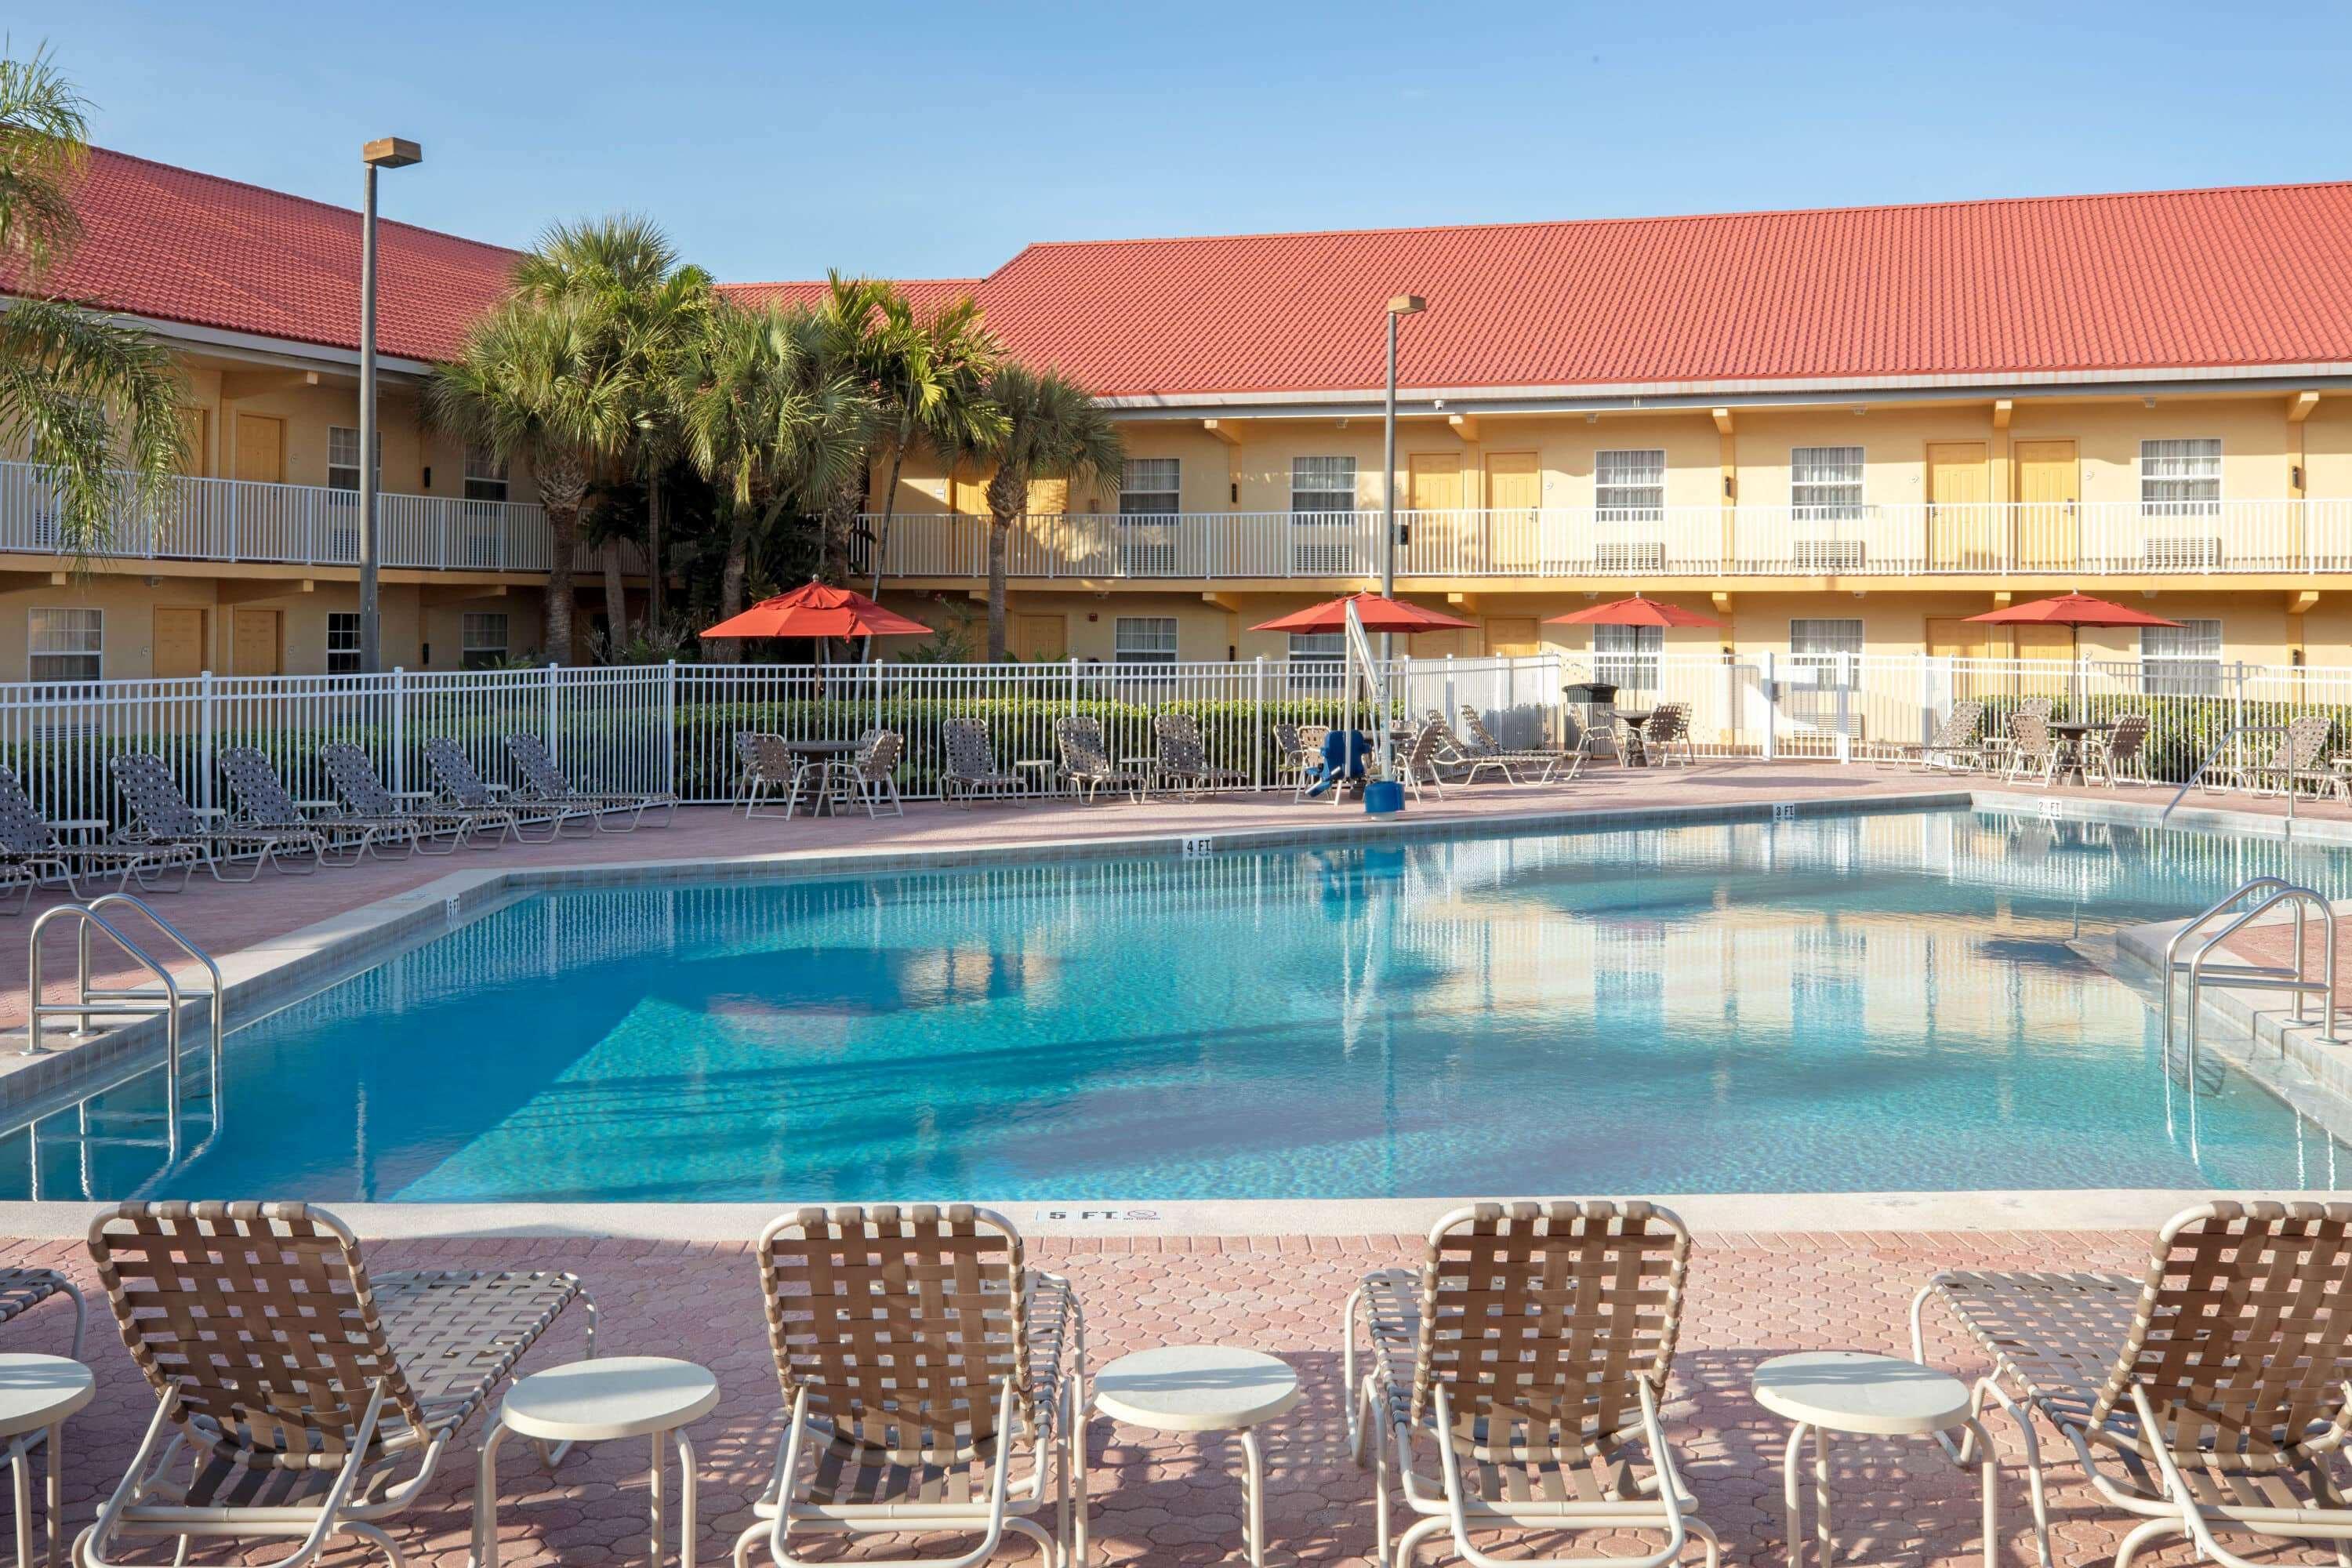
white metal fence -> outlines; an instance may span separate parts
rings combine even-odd
[[[1363,696],[1346,689],[1337,659],[1222,663],[638,667],[0,685],[0,757],[53,820],[102,821],[119,815],[108,759],[136,749],[164,756],[194,805],[227,806],[217,758],[230,745],[262,749],[300,800],[330,795],[317,750],[331,740],[362,746],[393,789],[431,787],[422,749],[432,738],[456,738],[485,779],[511,777],[503,738],[518,731],[541,737],[583,788],[674,792],[691,802],[726,801],[736,788],[735,733],[758,729],[801,739],[846,740],[875,725],[907,736],[901,788],[916,798],[936,795],[943,723],[956,717],[985,721],[1000,763],[1048,782],[1055,718],[1078,714],[1100,721],[1115,760],[1150,758],[1155,713],[1182,710],[1199,720],[1213,761],[1256,789],[1277,781],[1276,723],[1370,724]],[[2141,661],[1966,660],[1915,655],[1629,655],[1598,659],[1551,653],[1534,657],[1400,660],[1390,675],[1391,700],[1400,713],[1477,711],[1507,746],[1574,740],[1577,711],[1563,703],[1563,684],[1597,679],[1616,684],[1621,710],[1684,702],[1702,757],[1865,763],[1930,736],[1960,700],[1984,703],[1986,732],[1998,732],[2022,700],[2047,698],[2060,718],[2150,717],[2149,771],[2179,779],[2230,729],[2322,712],[2337,721],[2336,740],[2352,747],[2352,668],[2290,668],[2188,659]]]

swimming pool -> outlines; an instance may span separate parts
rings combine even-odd
[[[23,1131],[0,1142],[0,1196],[288,1196],[407,1201],[979,1199],[1440,1196],[1519,1191],[1679,1193],[2321,1185],[2333,1181],[2335,1144],[2274,1097],[2228,1071],[2212,1072],[2196,1101],[2196,1144],[2145,1005],[2069,943],[2200,907],[2256,871],[2284,869],[2343,895],[2352,865],[2329,850],[1958,810],[1122,859],[1047,859],[986,869],[548,893],[521,900],[234,1033],[225,1062],[226,1130],[205,1151],[158,1177],[153,1152],[67,1144],[62,1120],[45,1124],[42,1192],[28,1195]],[[95,1121],[152,1104],[152,1081],[105,1096]]]

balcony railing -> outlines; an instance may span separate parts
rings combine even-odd
[[[181,477],[172,482],[160,529],[152,536],[123,522],[94,554],[118,558],[338,566],[358,565],[359,495],[342,489]],[[545,572],[551,563],[551,535],[543,512],[536,504],[385,493],[379,497],[379,555],[381,565],[404,569]],[[0,551],[55,553],[61,548],[57,508],[48,488],[32,465],[0,462]],[[593,552],[583,551],[579,563],[583,570],[595,564]]]
[[[2261,573],[2352,573],[2352,500],[2236,500],[2192,502],[1998,503],[1772,507],[1562,508],[1399,511],[1395,570],[1401,577],[1908,577],[1985,575],[2181,576]],[[1370,578],[1380,574],[1381,513],[1360,511],[1034,515],[1019,520],[1007,541],[1008,574],[1024,578]],[[985,575],[988,520],[962,514],[899,514],[891,524],[886,569],[893,576],[967,578]]]

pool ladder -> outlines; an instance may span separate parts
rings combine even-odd
[[[2163,972],[2163,1037],[2167,1075],[2173,1073],[2177,984],[2186,976],[2187,996],[2184,1047],[2180,1058],[2184,1085],[2193,1095],[2197,1082],[2202,987],[2210,984],[2240,989],[2278,991],[2294,996],[2294,1026],[2309,1026],[2308,1003],[2315,995],[2320,1000],[2319,1040],[2331,1046],[2347,1043],[2336,1032],[2336,919],[2327,900],[2317,891],[2273,875],[2254,878],[2180,926],[2167,944]],[[2228,939],[2282,903],[2293,909],[2293,961],[2269,964],[2214,958]],[[2308,916],[2315,910],[2322,927],[2322,973],[2315,978],[2307,972],[2306,940]]]
[[[98,1032],[90,1026],[100,1017],[161,1016],[164,1032],[166,1087],[162,1111],[106,1113],[127,1122],[162,1122],[162,1137],[100,1135],[90,1131],[89,1095],[77,1101],[77,1131],[62,1137],[83,1146],[109,1145],[163,1148],[167,1170],[182,1159],[187,1101],[201,1096],[207,1105],[209,1125],[203,1145],[208,1147],[220,1130],[224,988],[222,972],[211,956],[142,899],[118,890],[80,904],[60,904],[43,912],[30,928],[27,973],[29,1009],[23,1056],[41,1054],[47,1020],[70,1017],[79,1023],[71,1037],[86,1040]],[[73,1001],[45,1001],[42,937],[48,927],[68,922],[76,928],[77,984]],[[208,1071],[197,1095],[192,1094],[182,1069],[184,1007],[194,999],[209,1002]],[[203,968],[210,984],[200,988],[182,982],[165,963],[122,929],[127,922],[108,918],[108,910],[133,911],[184,956]],[[152,985],[101,986],[92,981],[92,931],[102,933],[124,955],[155,980]],[[27,1128],[35,1194],[39,1193],[39,1128]]]

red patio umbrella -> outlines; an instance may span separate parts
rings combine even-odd
[[[2177,627],[2180,623],[2089,595],[2071,592],[2066,595],[2011,605],[1967,618],[1971,622],[1995,624],[2034,624],[2100,628],[2159,626]]]
[[[814,583],[768,599],[700,633],[701,637],[789,637],[845,638],[892,635],[926,635],[933,628],[886,609],[856,591]]]
[[[1429,631],[1475,629],[1475,624],[1398,600],[1388,599],[1367,591],[1316,605],[1254,626],[1255,630],[1307,634],[1340,632],[1346,629],[1348,605],[1353,604],[1364,632],[1411,635]]]
[[[1549,618],[1546,624],[1655,627],[1693,626],[1724,626],[1723,621],[1638,595],[1624,599],[1591,605],[1585,609]]]

